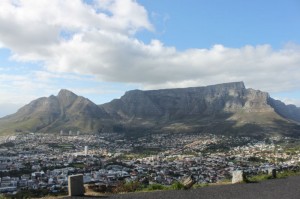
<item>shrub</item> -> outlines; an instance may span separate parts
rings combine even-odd
[[[267,174],[260,174],[262,175],[258,175],[252,176],[246,179],[246,182],[249,183],[254,182],[258,182],[270,179],[272,178],[272,176]]]
[[[160,184],[152,184],[148,186],[147,189],[149,191],[159,190],[163,190],[167,188],[166,187]]]
[[[122,183],[121,183],[117,185],[117,187],[112,191],[115,193],[130,192],[134,192],[141,189],[142,187],[141,183],[137,181],[132,182]]]
[[[296,171],[289,170],[287,171],[278,172],[277,177],[278,178],[285,178],[291,176],[299,175],[300,174],[299,170],[298,172]]]
[[[184,185],[183,184],[179,182],[176,182],[171,185],[171,189],[175,190],[179,190],[184,189]]]
[[[0,194],[0,199],[6,199],[6,197],[4,195]]]

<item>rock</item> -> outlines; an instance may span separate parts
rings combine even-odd
[[[182,185],[183,184],[185,189],[189,189],[196,183],[194,179],[193,180],[192,176],[190,176],[186,178],[182,181]]]
[[[245,181],[245,176],[244,172],[240,170],[235,170],[237,171],[233,171],[232,176],[232,184],[239,183],[241,183]]]
[[[274,168],[269,168],[268,170],[268,174],[272,176],[272,178],[276,178],[277,177],[276,173],[276,169]]]
[[[287,105],[282,102],[281,101],[270,98],[269,97],[269,102],[270,104],[274,109],[277,113],[284,117],[295,121],[300,122],[300,108],[295,106],[296,105]]]
[[[79,175],[74,175],[68,176],[68,190],[69,196],[83,196],[84,194],[84,190],[85,192],[83,182],[83,175],[81,174],[77,174]]]

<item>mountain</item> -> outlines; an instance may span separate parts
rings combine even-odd
[[[202,116],[209,116],[220,113],[224,113],[235,112],[239,110],[258,111],[262,112],[265,111],[269,111],[272,109],[267,103],[268,94],[250,89],[249,90],[245,89],[243,82],[237,82],[235,83],[229,83],[204,87],[186,88],[175,89],[153,90],[147,91],[135,90],[126,92],[121,98],[101,106],[110,114],[117,115],[121,118],[160,118],[166,120],[183,119],[187,117]]]
[[[286,105],[282,102],[278,100],[275,100],[271,98],[270,97],[269,102],[276,112],[283,117],[294,121],[300,122],[300,108],[299,108],[294,105]]]
[[[203,87],[181,88],[172,89],[150,90],[145,91],[139,90],[134,90],[126,92],[121,98],[98,106],[86,98],[78,96],[71,92],[66,90],[61,90],[57,96],[51,96],[47,98],[41,98],[34,101],[20,109],[17,113],[0,119],[0,132],[25,131],[58,132],[62,129],[89,132],[105,131],[110,132],[123,132],[129,135],[135,136],[139,134],[150,133],[172,132],[201,133],[210,133],[234,135],[244,135],[248,136],[261,137],[269,135],[300,136],[300,109],[292,105],[287,105],[277,100],[272,99],[268,93],[257,90],[245,88],[244,82],[234,82]]]
[[[14,114],[5,117],[0,120],[0,132],[8,133],[15,131],[40,131],[44,132],[49,131],[54,131],[59,132],[60,130],[89,131],[92,129],[96,129],[101,128],[101,122],[111,118],[103,109],[92,102],[88,99],[80,96],[78,96],[70,91],[62,89],[57,96],[43,97],[33,101],[20,109]]]
[[[130,132],[140,131],[157,132],[167,131],[172,132],[200,132],[224,134],[237,135],[248,135],[260,137],[271,133],[275,135],[296,135],[300,134],[298,122],[295,118],[300,112],[298,108],[293,111],[287,111],[287,106],[279,108],[270,97],[268,93],[252,89],[246,89],[243,82],[235,82],[202,87],[154,90],[147,91],[135,90],[126,92],[120,99],[116,99],[106,104],[100,106],[113,117],[122,121],[122,127]]]

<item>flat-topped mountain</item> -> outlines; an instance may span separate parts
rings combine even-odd
[[[162,132],[160,131],[181,132],[200,132],[226,134],[241,135],[251,135],[258,136],[271,133],[276,134],[293,135],[300,134],[300,130],[297,122],[300,122],[298,115],[300,113],[299,108],[286,105],[271,98],[268,93],[252,89],[246,89],[243,82],[235,82],[202,87],[154,90],[144,91],[138,90],[128,91],[120,98],[100,106],[104,108],[112,117],[117,118],[122,122],[124,129],[131,129],[133,130],[142,128],[145,131]]]
[[[124,96],[109,103],[99,106],[102,107],[111,114],[120,116],[122,118],[156,118],[161,117],[168,120],[177,119],[185,119],[182,117],[207,116],[222,113],[230,113],[242,110],[253,112],[253,111],[258,112],[273,111],[272,107],[267,102],[269,95],[266,93],[245,88],[243,82],[238,82],[234,83],[230,83],[204,87],[186,88],[175,89],[153,90],[146,91],[136,90],[126,92]]]
[[[199,87],[153,90],[144,91],[140,90],[134,90],[126,92],[121,98],[102,105],[97,105],[85,98],[66,90],[61,90],[57,96],[52,96],[35,100],[22,108],[16,113],[0,119],[0,132],[29,131],[52,132],[59,132],[60,130],[79,130],[85,132],[97,132],[102,131],[131,133],[180,132],[229,134],[233,135],[264,136],[269,134],[276,135],[283,135],[296,136],[300,135],[300,109],[292,105],[287,105],[277,100],[272,99],[268,93],[257,90],[244,88],[244,82],[234,82],[203,87]]]

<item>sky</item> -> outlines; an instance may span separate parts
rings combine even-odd
[[[246,87],[269,92],[272,97],[283,101],[288,104],[300,105],[300,0],[254,0],[248,1],[232,0],[92,0],[0,0],[0,117],[13,113],[22,106],[40,97],[55,95],[63,88],[90,99],[98,105],[120,97],[128,90],[137,89],[147,90],[152,89],[204,86],[228,82],[243,81]]]

